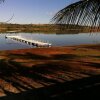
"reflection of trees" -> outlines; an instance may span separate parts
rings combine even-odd
[[[61,10],[53,17],[51,22],[58,24],[69,24],[88,26],[100,26],[100,0],[79,0],[81,1],[72,4],[68,6]]]

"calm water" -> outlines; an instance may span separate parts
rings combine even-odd
[[[89,34],[91,33],[86,33],[70,34],[56,34],[56,33],[54,34],[50,33],[52,34],[48,33],[50,34],[46,33],[48,34],[40,33],[11,33],[13,34],[7,33],[4,33],[0,34],[0,50],[8,50],[17,49],[30,48],[34,48],[33,46],[20,42],[14,40],[8,39],[5,38],[6,35],[11,35],[9,36],[13,35],[17,35],[28,39],[32,39],[42,41],[46,42],[44,41],[46,41],[53,44],[51,45],[53,46],[65,46],[72,45],[87,44],[93,44],[100,43],[100,33],[95,33]]]

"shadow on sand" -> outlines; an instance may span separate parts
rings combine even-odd
[[[81,79],[68,82],[60,83],[50,86],[37,89],[35,89],[24,92],[17,94],[11,94],[5,97],[1,97],[0,100],[48,100],[46,99],[53,100],[63,100],[70,99],[68,100],[73,99],[81,99],[89,97],[89,99],[98,98],[96,97],[100,98],[100,75],[96,76],[95,76]]]
[[[23,57],[23,55],[12,55],[8,57],[11,59],[6,60],[4,59],[0,60],[0,89],[7,95],[5,96],[0,98],[0,100],[48,100],[46,99],[55,100],[63,100],[75,98],[88,98],[86,97],[95,98],[100,97],[100,75],[92,75],[88,77],[84,77],[79,79],[74,79],[70,81],[65,77],[66,78],[59,76],[56,77],[56,71],[62,72],[69,76],[69,78],[72,78],[73,72],[71,76],[66,72],[70,72],[70,66],[68,65],[63,66],[55,62],[53,63],[47,62],[43,64],[37,64],[30,68],[31,67],[25,67],[19,63],[14,61],[13,62],[13,57],[18,56],[25,58],[25,57],[28,58],[38,60],[47,60],[45,59],[51,60],[55,59],[60,61],[64,60],[68,59],[67,60],[73,59],[77,56],[71,55],[55,55],[52,57],[45,57],[37,55],[27,54]],[[4,83],[6,83],[6,85],[11,86],[12,91],[4,87]],[[34,84],[34,82],[37,84],[41,84],[41,86],[37,88],[31,84]],[[18,93],[16,93],[12,92],[13,88],[16,88],[17,91],[21,91]],[[28,81],[31,80],[30,82]],[[65,67],[66,66],[68,67]]]

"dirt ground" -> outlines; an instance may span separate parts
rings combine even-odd
[[[63,91],[67,95],[72,94],[75,88],[79,90],[79,91],[85,88],[86,89],[93,87],[95,83],[95,86],[97,86],[100,81],[98,81],[98,76],[100,80],[100,44],[95,44],[97,45],[83,45],[75,46],[61,47],[41,48],[28,49],[5,51],[0,51],[0,96],[3,97],[3,96],[6,97],[10,95],[20,94],[21,93],[25,93],[28,91],[35,91],[33,90],[39,91],[39,89],[45,89],[46,92],[48,90],[47,94],[43,93],[47,96],[51,98],[59,97],[62,94],[59,92]],[[76,84],[80,84],[77,86],[73,83],[73,82],[77,80]],[[63,86],[63,89],[58,89],[59,87],[59,85]],[[64,89],[64,86],[68,89],[67,93]],[[65,85],[61,85],[66,83],[67,85],[69,84],[69,87],[66,87],[67,86]],[[74,84],[73,86],[75,85],[76,86],[72,88],[72,86],[70,86],[70,84]],[[57,86],[57,90],[56,87],[52,88],[53,86]],[[45,90],[41,90],[42,92]]]

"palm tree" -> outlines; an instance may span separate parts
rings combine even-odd
[[[51,20],[52,23],[59,24],[69,24],[78,25],[89,26],[93,26],[91,27],[96,26],[100,26],[100,0],[81,0],[68,6],[64,8],[57,13],[56,14]]]

